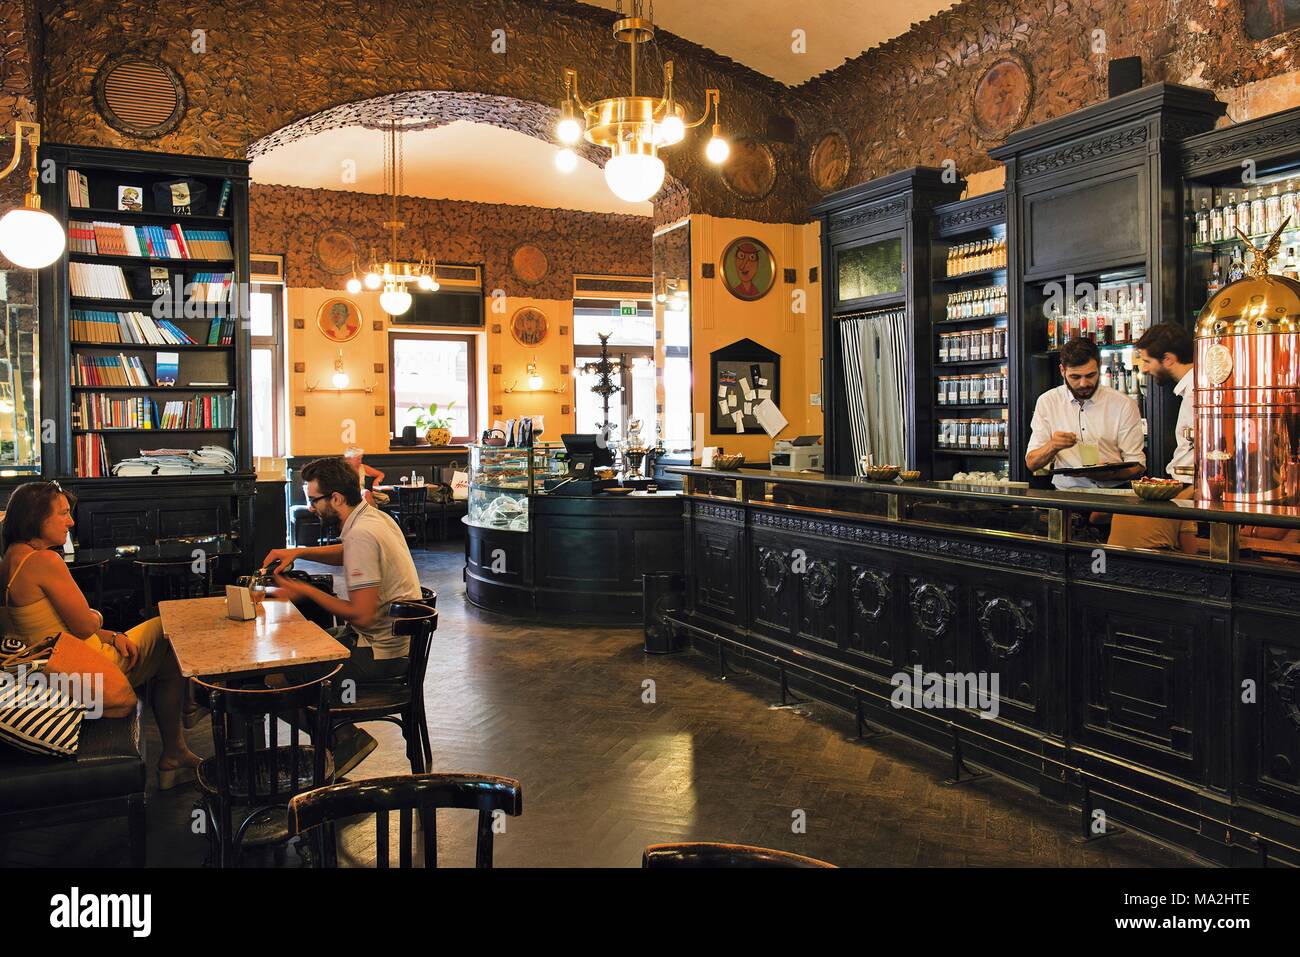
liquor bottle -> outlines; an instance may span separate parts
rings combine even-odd
[[[1245,274],[1244,253],[1243,247],[1239,246],[1234,248],[1228,272],[1228,282],[1233,283],[1243,279]]]
[[[1218,206],[1214,206],[1210,212],[1209,239],[1211,243],[1216,243],[1222,241],[1224,237],[1223,209]]]
[[[1280,269],[1282,275],[1293,280],[1300,281],[1300,261],[1298,261],[1295,246],[1288,246],[1282,261]]]
[[[1135,292],[1134,312],[1130,336],[1133,341],[1139,340],[1146,330],[1148,324],[1148,320],[1144,295],[1144,289],[1143,285],[1137,285]]]
[[[1287,231],[1300,228],[1300,222],[1297,222],[1297,205],[1296,182],[1293,178],[1287,181],[1280,198],[1280,214],[1283,221],[1287,222]]]
[[[1202,198],[1201,203],[1201,208],[1195,213],[1195,244],[1205,244],[1209,242],[1210,216],[1208,205],[1209,202],[1207,198]]]
[[[1250,197],[1249,190],[1243,190],[1238,202],[1236,210],[1236,215],[1237,227],[1244,233],[1248,235],[1252,234],[1252,205],[1250,201]]]
[[[1271,188],[1265,200],[1265,206],[1266,232],[1271,234],[1278,229],[1282,222],[1280,190],[1279,185],[1275,183]]]
[[[1236,212],[1237,208],[1236,203],[1236,197],[1234,192],[1229,192],[1227,198],[1226,202],[1222,210],[1223,228],[1223,239],[1228,240],[1235,238],[1235,230],[1237,225]]]
[[[1267,233],[1267,224],[1266,205],[1263,187],[1257,187],[1250,205],[1251,214],[1250,223],[1250,232],[1252,236]]]
[[[1110,313],[1110,304],[1108,295],[1104,295],[1099,297],[1094,322],[1095,341],[1099,346],[1110,344],[1110,335],[1113,328]]]
[[[1059,349],[1061,343],[1060,332],[1060,318],[1056,304],[1053,303],[1049,306],[1046,320],[1047,328],[1047,347],[1049,351],[1055,351]]]
[[[1222,287],[1222,277],[1219,262],[1217,258],[1215,258],[1212,265],[1211,277],[1207,285],[1208,298],[1212,298]]]
[[[1129,339],[1130,307],[1127,290],[1121,288],[1118,293],[1114,322],[1114,341],[1118,344],[1128,343]]]

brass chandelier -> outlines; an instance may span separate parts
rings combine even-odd
[[[412,303],[412,297],[406,286],[413,283],[421,290],[435,291],[440,287],[435,278],[436,260],[423,255],[417,262],[399,261],[397,253],[397,234],[406,224],[398,219],[397,200],[403,186],[404,162],[402,139],[403,134],[397,119],[393,117],[388,125],[385,147],[385,188],[390,204],[390,219],[382,224],[389,232],[389,258],[381,262],[375,256],[372,248],[371,262],[363,278],[358,278],[355,261],[352,275],[345,285],[350,293],[357,294],[364,287],[371,290],[381,290],[380,304],[386,313],[394,316],[401,315],[408,311]]]
[[[713,111],[713,131],[704,153],[711,163],[720,164],[726,160],[731,148],[722,135],[719,121],[720,91],[714,87],[707,90],[704,111],[698,119],[687,120],[685,108],[675,99],[673,88],[673,61],[663,65],[663,95],[656,97],[637,94],[638,47],[654,39],[653,0],[646,16],[644,0],[629,0],[628,16],[623,16],[623,1],[616,5],[620,17],[613,26],[614,39],[629,46],[631,77],[631,94],[584,103],[579,95],[577,71],[567,68],[563,71],[565,91],[555,135],[563,146],[556,158],[557,168],[566,173],[577,167],[577,154],[570,148],[582,139],[611,150],[604,168],[605,180],[615,195],[628,202],[643,202],[654,196],[662,186],[666,171],[658,149],[681,142],[687,130],[702,125]]]

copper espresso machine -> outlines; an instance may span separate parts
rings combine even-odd
[[[1300,282],[1267,272],[1278,252],[1285,221],[1261,250],[1238,230],[1253,253],[1248,276],[1219,290],[1202,309],[1197,319],[1195,373],[1197,498],[1204,501],[1265,505],[1296,505],[1300,501]]]

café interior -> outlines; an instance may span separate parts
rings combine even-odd
[[[1100,2],[484,0],[447,4],[13,0],[0,13],[0,485],[4,536],[0,572],[0,866],[165,868],[1298,867],[1300,847],[1300,16],[1287,5],[1238,0]]]

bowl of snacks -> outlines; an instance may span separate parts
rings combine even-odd
[[[1149,477],[1144,478],[1131,481],[1130,486],[1140,499],[1151,501],[1164,501],[1172,499],[1186,487],[1180,480]]]
[[[901,467],[896,465],[872,465],[865,468],[866,477],[874,481],[888,482],[894,480],[900,473]]]
[[[921,478],[921,472],[918,470],[903,470],[899,472],[899,478],[906,482],[916,481]]]
[[[733,470],[737,468],[744,463],[745,459],[744,454],[734,453],[732,454],[722,454],[714,456],[713,465],[715,469],[726,471]]]

